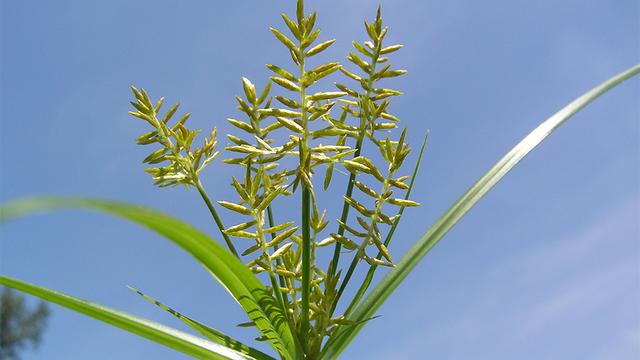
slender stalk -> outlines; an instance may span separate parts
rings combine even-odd
[[[328,269],[327,277],[330,278],[334,276],[338,265],[341,251],[341,245],[339,242],[335,242],[334,251],[332,259]],[[365,126],[360,125],[361,131],[356,144],[354,157],[360,156],[364,136],[364,132]],[[345,194],[346,197],[351,197],[353,192],[356,175],[354,172],[351,172]],[[350,208],[349,204],[344,200],[340,220],[343,224],[347,222]],[[338,235],[344,235],[345,229],[341,226],[339,226],[338,231]]]
[[[264,212],[258,212],[254,211],[253,217],[256,224],[256,231],[258,238],[263,254],[265,257],[265,263],[268,264],[268,269],[267,269],[272,288],[273,288],[274,296],[284,311],[286,312],[285,306],[281,291],[279,290],[277,280],[276,282],[275,272],[270,257],[266,241],[264,235],[263,227],[264,219]]]
[[[258,109],[259,111],[259,106],[256,99],[253,103],[251,108],[253,115],[250,119],[258,137],[264,140],[264,135],[257,121],[254,122],[253,119],[259,119]],[[276,291],[280,293],[279,300],[285,312],[285,316],[289,319],[289,315],[287,312],[287,308],[288,300],[284,295],[283,297],[281,293],[273,281],[274,292]],[[269,227],[275,226],[271,204],[266,209]],[[278,275],[279,283],[280,287],[286,287],[286,283],[284,278],[282,275]],[[279,257],[276,261],[276,265],[281,265],[281,260]],[[275,233],[271,233],[271,240],[275,239],[276,235]],[[260,162],[260,168],[264,171],[264,163]],[[277,245],[274,245],[272,250],[277,251]],[[258,158],[262,161],[263,157],[261,154]],[[274,276],[272,270],[269,276]],[[250,171],[250,166],[247,167],[248,171]]]
[[[302,226],[302,282],[301,327],[300,332],[303,339],[307,337],[307,333],[310,327],[309,316],[310,279],[311,275],[311,248],[310,225],[309,221],[310,217],[310,185],[301,180],[302,190],[302,218],[301,222]],[[308,162],[309,158],[308,151],[308,140],[309,134],[306,104],[306,89],[303,80],[305,76],[305,68],[304,49],[301,41],[299,47],[299,78],[301,113],[301,121],[304,129],[304,133],[300,142],[300,170],[303,176],[310,176],[308,169]]]
[[[178,162],[182,169],[183,173],[189,176],[191,184],[195,186],[208,208],[225,241],[228,248],[237,258],[240,258],[233,244],[228,236],[224,232],[225,228],[220,217],[219,216],[207,194],[192,164],[188,166],[181,162]],[[182,157],[180,150],[176,148],[171,140],[169,132],[164,123],[158,120],[155,110],[153,112],[153,120],[158,131],[164,141],[165,147],[167,147],[176,158]]]
[[[376,205],[375,214],[371,219],[368,231],[370,236],[364,240],[356,252],[341,284],[337,293],[330,312],[332,315],[335,310],[342,294],[346,288],[358,264],[361,259],[361,255],[367,246],[375,231],[375,226],[378,221],[378,214],[382,211],[382,207],[384,203],[383,199],[379,199]],[[387,177],[383,185],[383,188],[380,194],[386,193],[389,189],[390,185],[389,180],[393,178],[393,171],[389,170]]]
[[[231,240],[228,236],[224,231],[225,228],[222,221],[202,185],[199,179],[194,183],[197,189],[208,208],[214,220],[220,231],[222,236],[225,241],[228,248],[235,256],[239,258],[238,253],[233,244]]]
[[[369,287],[373,279],[373,277],[379,265],[371,265],[361,285],[356,294],[353,298],[350,304],[344,313],[344,317],[348,317]],[[418,156],[407,191],[404,198],[405,200],[409,199],[421,162],[424,151],[428,138],[428,133],[426,134]],[[399,211],[398,215],[389,231],[383,245],[388,246],[392,238],[406,207],[402,206]],[[378,252],[376,259],[381,259],[383,256],[382,252]]]
[[[269,224],[269,228],[275,226],[275,223],[272,210],[271,205],[267,207],[267,212]],[[284,276],[280,275],[278,275],[279,283],[281,287],[286,288],[287,286]],[[277,259],[276,260],[276,264],[279,265],[281,264],[281,259],[279,258]],[[286,297],[282,299],[285,301],[285,305],[289,304],[288,303],[288,299]],[[274,232],[271,235],[271,239],[274,240],[276,236]],[[286,306],[284,310],[287,310]],[[275,251],[276,247],[274,247]]]
[[[354,158],[360,156],[364,138],[366,134],[367,127],[370,121],[369,104],[373,82],[373,78],[376,68],[381,49],[381,42],[377,42],[369,71],[365,93],[361,98],[360,131],[356,144]],[[338,267],[342,245],[338,242],[335,242],[333,257],[329,266],[328,273],[328,277],[332,277]],[[345,196],[350,198],[353,192],[354,184],[357,175],[352,172],[349,179]],[[347,223],[350,207],[348,203],[344,200],[340,222]],[[331,316],[335,310],[339,298],[344,290],[344,286],[342,284],[340,290],[337,294],[331,309]],[[351,275],[355,269],[355,265],[353,261],[343,281],[348,282]],[[344,235],[345,229],[339,225],[338,230],[338,235]]]
[[[310,249],[310,230],[309,226],[310,208],[310,196],[308,188],[303,188],[302,193],[302,233],[303,237],[302,260],[302,266],[303,270],[302,279],[302,302],[301,306],[302,318],[301,322],[302,324],[301,333],[305,335],[309,327],[309,302],[311,266]]]

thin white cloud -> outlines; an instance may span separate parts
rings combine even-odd
[[[633,198],[611,210],[608,216],[590,226],[587,230],[551,243],[545,243],[505,260],[477,277],[482,280],[475,289],[469,289],[467,296],[474,299],[468,307],[443,321],[432,322],[421,332],[415,332],[391,353],[406,359],[416,355],[414,351],[425,347],[446,349],[446,353],[455,358],[469,354],[472,348],[510,358],[509,353],[520,355],[535,344],[560,337],[575,340],[575,336],[563,332],[576,324],[611,326],[606,314],[615,314],[619,306],[640,299],[640,264],[637,252],[615,253],[610,249],[621,243],[637,243],[640,232],[638,221],[638,199]],[[596,349],[590,359],[631,359],[640,355],[640,306],[628,312],[626,325],[618,324],[613,328],[597,330],[606,335],[599,343],[590,344],[590,349]],[[535,349],[538,356],[548,350],[550,358],[557,358],[562,351],[573,351],[570,344],[556,349]],[[458,349],[450,349],[452,337],[465,346]],[[407,353],[397,353],[403,349]],[[630,322],[633,326],[625,328]]]
[[[620,280],[638,278],[638,264],[634,261],[629,261],[625,263],[610,266],[579,278],[564,282],[562,288],[549,296],[544,296],[544,300],[527,311],[519,314],[517,318],[518,325],[510,335],[514,340],[524,341],[532,336],[538,335],[564,318],[572,318],[581,314],[589,313],[614,302],[616,298],[623,296],[627,289],[628,282]]]

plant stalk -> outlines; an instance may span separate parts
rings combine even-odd
[[[282,294],[278,287],[278,285],[272,263],[269,257],[268,247],[267,247],[262,225],[263,221],[264,211],[262,214],[254,211],[253,217],[256,224],[256,228],[259,242],[264,256],[266,257],[266,261],[265,261],[268,265],[268,271],[269,277],[273,290],[274,296],[278,302],[284,312],[286,312],[286,308]],[[288,317],[286,313],[284,315]]]
[[[311,247],[310,226],[309,222],[310,216],[310,190],[307,184],[300,178],[302,189],[302,217],[301,221],[302,229],[302,280],[301,323],[300,334],[305,340],[310,327],[309,301],[310,295],[311,259]],[[303,81],[305,73],[305,68],[304,49],[300,41],[299,50],[299,66],[301,117],[302,126],[304,129],[304,133],[300,142],[300,172],[304,172],[303,176],[309,176],[310,182],[310,175],[307,168],[307,163],[309,158],[308,151],[308,140],[309,134],[307,113],[306,106],[306,89]],[[306,341],[302,341],[306,349]]]
[[[196,188],[207,206],[214,220],[220,231],[222,236],[225,241],[228,248],[238,259],[239,255],[233,244],[231,240],[226,233],[223,232],[225,228],[222,221],[202,185],[199,179],[195,183]]]
[[[340,255],[341,249],[341,245],[339,242],[335,242],[334,251],[332,259],[328,269],[327,277],[330,278],[334,276],[338,266]],[[351,197],[353,192],[356,175],[354,172],[351,172],[348,183],[345,195],[347,197]],[[350,208],[349,204],[344,200],[340,220],[343,224],[347,222]],[[361,130],[360,135],[357,140],[356,146],[356,150],[354,157],[360,156],[364,135],[364,131]],[[345,229],[341,226],[339,226],[338,231],[338,235],[344,235]],[[365,127],[361,125],[361,129]]]
[[[365,239],[355,254],[342,282],[337,293],[331,309],[331,314],[333,314],[336,308],[340,298],[347,286],[361,258],[360,256],[368,244],[371,238],[374,227],[378,220],[377,218],[377,214],[381,212],[384,203],[381,198],[376,205],[376,215],[372,217],[369,232],[369,237]],[[393,171],[390,170],[384,183],[383,188],[380,194],[386,193],[390,188],[389,179],[393,179]],[[386,240],[385,247],[389,243]],[[387,240],[390,240],[389,236]]]
[[[367,126],[370,120],[369,111],[368,112],[371,90],[373,83],[373,78],[381,49],[381,44],[377,44],[370,67],[369,76],[367,80],[367,89],[362,99],[360,122],[360,132],[356,144],[356,151],[354,158],[360,156],[361,151],[366,133]],[[352,261],[349,269],[332,304],[330,317],[334,312],[340,297],[345,287],[344,282],[348,282],[357,264]],[[328,270],[328,277],[332,277],[335,273],[339,264],[340,253],[342,245],[336,241],[334,248],[334,254]],[[349,180],[345,197],[351,197],[353,192],[354,184],[357,175],[352,171]],[[343,207],[341,217],[341,223],[347,223],[350,207],[345,200]],[[338,232],[339,235],[344,235],[345,229],[339,225]]]
[[[361,285],[343,315],[343,316],[348,317],[368,289],[373,279],[373,277],[379,265],[371,265]],[[428,131],[422,145],[414,168],[409,186],[404,198],[405,200],[409,199],[421,162],[422,158],[428,138]],[[383,245],[388,246],[401,219],[406,207],[402,206],[399,210],[398,215],[389,231]],[[378,252],[376,259],[381,259],[383,256],[382,252]]]
[[[271,205],[267,207],[267,212],[269,224],[270,228],[271,227],[275,226],[275,223],[272,210]],[[287,286],[284,276],[280,275],[278,275],[279,283],[281,287],[286,288]],[[277,259],[276,260],[276,264],[279,265],[281,264],[281,259],[279,258]],[[274,240],[276,236],[273,232],[271,235],[271,239]],[[287,298],[283,298],[284,302],[285,300],[285,305],[289,303]],[[276,250],[275,246],[273,250]]]

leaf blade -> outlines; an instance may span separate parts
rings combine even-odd
[[[411,248],[399,262],[396,269],[389,272],[355,310],[350,320],[356,321],[368,318],[376,311],[422,259],[466,213],[516,165],[548,136],[577,112],[602,95],[626,80],[640,73],[640,63],[616,75],[590,90],[570,103],[545,121],[530,133],[513,148],[461,196]],[[323,356],[330,358],[336,358],[353,339],[365,324],[360,324],[337,332],[334,341],[329,341],[323,351]]]
[[[139,295],[147,301],[153,304],[172,315],[182,322],[210,340],[256,359],[257,360],[266,360],[273,359],[272,357],[237,340],[232,338],[225,334],[185,315],[164,304],[135,288],[128,286],[129,289]]]
[[[143,226],[163,236],[188,252],[210,272],[228,291],[236,300],[254,322],[256,326],[280,355],[287,359],[294,359],[300,351],[300,347],[283,315],[282,310],[264,287],[258,278],[239,260],[218,243],[214,241],[205,234],[185,223],[161,212],[135,205],[112,201],[78,198],[32,198],[13,202],[0,207],[0,222],[19,216],[41,211],[69,208],[82,208],[118,216]]]
[[[237,352],[222,345],[213,343],[208,341],[163,325],[100,305],[32,284],[8,277],[0,275],[0,284],[46,300],[120,328],[194,357],[206,359],[251,359],[253,358]]]

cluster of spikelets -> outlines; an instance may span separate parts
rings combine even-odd
[[[197,183],[199,173],[212,161],[218,156],[219,152],[213,152],[216,142],[216,129],[214,128],[209,137],[204,139],[204,144],[199,148],[193,148],[193,141],[201,131],[188,129],[185,125],[191,113],[184,114],[173,126],[168,124],[178,109],[179,103],[172,106],[160,120],[159,116],[160,109],[164,102],[164,97],[153,104],[144,89],[139,90],[131,87],[137,102],[130,102],[137,111],[128,113],[148,122],[155,129],[136,138],[137,144],[142,145],[157,144],[162,146],[144,159],[144,163],[152,165],[166,163],[161,167],[152,167],[145,169],[153,178],[159,187],[167,187],[180,184],[189,186]]]
[[[230,144],[224,149],[232,155],[223,162],[242,167],[241,176],[233,177],[231,183],[238,199],[217,202],[220,206],[246,217],[246,221],[225,228],[203,189],[199,179],[200,172],[215,158],[216,130],[212,131],[201,147],[194,147],[193,142],[199,132],[186,128],[187,113],[171,126],[171,121],[178,108],[177,103],[161,116],[162,99],[153,104],[144,90],[133,89],[136,101],[132,103],[136,111],[131,114],[148,122],[154,130],[137,138],[138,144],[160,146],[143,161],[156,167],[146,169],[160,187],[183,185],[196,187],[207,203],[231,251],[239,257],[247,257],[247,265],[254,273],[267,273],[270,291],[287,314],[309,354],[319,352],[323,339],[339,326],[353,325],[342,316],[333,316],[337,303],[357,264],[363,261],[370,266],[393,266],[393,259],[387,247],[391,236],[383,236],[398,220],[403,207],[419,205],[405,197],[395,197],[395,192],[408,189],[407,176],[396,175],[411,150],[405,142],[405,129],[395,141],[390,136],[390,131],[397,128],[398,118],[389,112],[389,104],[402,92],[379,86],[381,80],[402,75],[407,71],[392,69],[387,55],[401,49],[401,45],[384,46],[383,42],[389,28],[383,27],[380,10],[372,23],[364,22],[369,40],[362,43],[353,42],[354,51],[346,57],[353,65],[351,70],[336,62],[307,67],[309,59],[330,47],[336,40],[315,43],[321,31],[315,27],[316,13],[305,16],[303,1],[298,0],[295,20],[281,14],[290,36],[272,27],[272,32],[290,53],[296,71],[270,64],[266,66],[273,74],[265,88],[258,92],[250,80],[242,78],[244,97],[236,97],[242,117],[228,120],[241,133],[227,136]],[[328,231],[327,211],[318,208],[313,178],[319,167],[324,169],[324,191],[329,187],[336,165],[351,173],[344,198],[344,207],[335,232]],[[302,221],[274,222],[272,204],[277,197],[292,195],[302,191]],[[337,83],[331,91],[311,90],[336,71],[342,72],[351,85]],[[316,265],[316,250],[333,245],[333,257],[326,271]],[[339,257],[345,251],[353,253],[353,259],[346,275],[339,271]],[[368,142],[380,152],[367,157],[361,151]],[[244,249],[239,255],[229,237],[244,245]],[[271,95],[273,83],[282,89],[281,95]],[[356,211],[355,221],[349,219],[350,208]],[[305,194],[311,207],[305,207]],[[281,164],[296,164],[287,169]],[[377,255],[370,255],[373,248]]]

